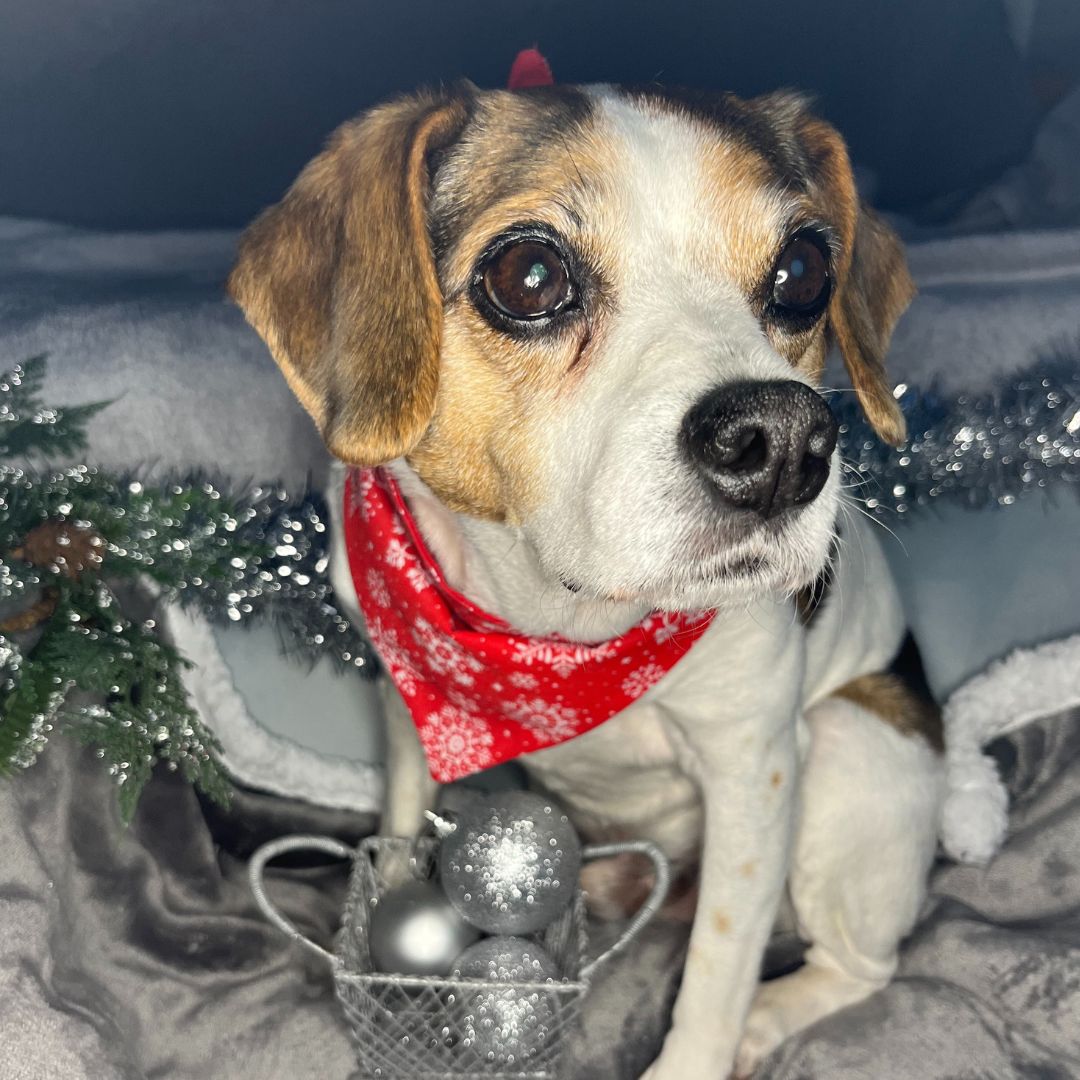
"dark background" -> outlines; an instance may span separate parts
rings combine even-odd
[[[467,76],[482,86],[502,86],[515,52],[535,43],[549,56],[559,82],[660,82],[754,93],[788,85],[816,93],[819,110],[845,132],[857,162],[872,170],[876,203],[929,219],[959,193],[973,191],[1025,155],[1041,111],[1077,62],[1080,1],[1041,2],[1026,33],[1041,61],[1037,78],[1021,55],[1000,0],[775,0],[769,3],[611,0],[403,0],[397,3],[343,0],[0,0],[0,213],[99,226],[145,228],[239,225],[276,198],[336,124],[378,100],[414,86]]]

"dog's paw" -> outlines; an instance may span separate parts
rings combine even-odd
[[[736,1055],[734,1077],[739,1080],[752,1076],[762,1062],[788,1038],[833,1012],[862,1000],[881,987],[881,983],[857,978],[838,971],[808,964],[793,973],[761,984],[755,996]]]
[[[790,1034],[786,1017],[783,1012],[766,1007],[759,1007],[756,1002],[749,1016],[737,1051],[732,1076],[733,1080],[747,1080],[754,1075],[758,1067]]]
[[[641,1075],[640,1080],[685,1080],[685,1076],[672,1069],[665,1065],[663,1055],[662,1055]]]
[[[661,1053],[649,1068],[641,1075],[640,1080],[728,1080],[731,1060],[731,1042],[726,1048],[714,1045],[713,1041],[699,1032],[683,1037],[680,1029],[672,1029],[665,1040]]]

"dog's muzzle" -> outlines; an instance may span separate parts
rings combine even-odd
[[[823,398],[807,385],[796,381],[730,383],[712,390],[687,413],[682,424],[682,440],[691,462],[721,499],[732,507],[752,511],[767,519],[812,502],[821,492],[829,475],[830,459],[837,443],[837,423]]]

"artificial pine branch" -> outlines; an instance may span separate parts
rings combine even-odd
[[[81,465],[54,471],[0,461],[0,773],[32,764],[54,731],[67,731],[93,746],[119,784],[120,810],[127,821],[155,762],[164,761],[213,798],[224,801],[229,787],[216,755],[219,747],[190,705],[182,682],[185,658],[159,638],[154,622],[138,622],[126,613],[113,585],[151,580],[162,599],[197,606],[208,618],[233,624],[268,618],[275,622],[289,651],[313,660],[322,654],[369,675],[376,667],[370,648],[336,609],[326,574],[325,526],[318,503],[309,498],[293,504],[279,488],[258,488],[245,495],[232,495],[204,476],[190,476],[152,486]],[[42,405],[43,357],[0,377],[0,455],[34,461],[49,453],[68,453],[85,447],[85,423],[102,405],[57,409]]]
[[[46,370],[46,356],[40,355],[26,361],[11,371],[0,375],[0,458],[73,454],[85,450],[87,445],[85,427],[88,420],[109,405],[108,401],[58,409],[41,406],[40,397]]]

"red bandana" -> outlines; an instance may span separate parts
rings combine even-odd
[[[351,572],[369,636],[416,723],[432,777],[444,784],[532,751],[564,742],[596,727],[635,701],[666,674],[710,625],[714,612],[688,614],[654,613],[618,638],[591,645],[556,638],[533,638],[515,633],[502,619],[486,613],[450,587],[427,548],[394,480],[383,470],[352,470],[345,485],[345,537]]]

